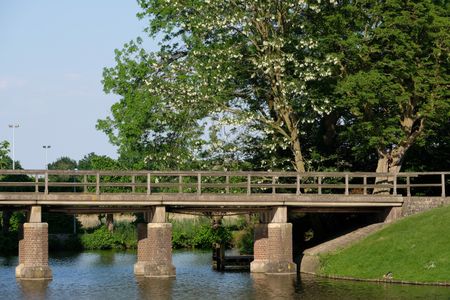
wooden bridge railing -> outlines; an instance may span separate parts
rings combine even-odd
[[[157,193],[236,194],[252,195],[257,194],[340,194],[347,195],[354,194],[371,195],[375,193],[411,196],[446,196],[446,187],[449,183],[450,172],[429,172],[399,173],[394,175],[389,173],[353,172],[308,172],[304,173],[290,172],[220,172],[198,171],[102,171],[48,170],[0,170],[0,192],[24,192],[49,193],[66,192],[74,193],[78,192],[89,193],[140,193],[153,194]]]

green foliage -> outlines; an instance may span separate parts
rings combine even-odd
[[[450,260],[448,256],[450,249],[447,237],[450,233],[450,207],[443,207],[402,219],[382,230],[366,238],[362,241],[346,249],[321,258],[322,269],[321,274],[348,276],[360,278],[382,279],[384,274],[392,272],[394,280],[402,280],[428,282],[447,281],[450,276]]]
[[[59,158],[54,162],[49,164],[48,167],[49,170],[73,170],[77,168],[77,162],[74,160],[66,156],[64,156]]]
[[[18,232],[21,225],[19,224],[23,224],[26,220],[26,217],[24,213],[19,211],[16,211],[12,213],[10,221],[10,232]]]
[[[340,136],[341,143],[347,143],[356,159],[365,159],[372,154],[381,159],[392,159],[391,165],[399,170],[403,162],[406,151],[415,143],[419,143],[436,129],[435,124],[442,124],[448,120],[450,108],[448,85],[450,81],[449,69],[450,37],[449,9],[444,2],[428,0],[422,1],[409,0],[369,1],[342,1],[335,7],[325,5],[315,26],[322,26],[321,40],[326,51],[334,51],[340,59],[340,67],[336,72],[336,105],[342,113],[341,123],[346,127]]]
[[[111,249],[115,247],[115,240],[111,232],[109,232],[107,226],[102,226],[91,233],[86,233],[81,236],[81,242],[84,249],[94,250],[94,249],[98,250]]]
[[[4,169],[11,168],[12,164],[12,160],[11,159],[8,155],[9,151],[9,142],[5,141],[1,141],[3,142],[0,142],[0,169]]]
[[[211,249],[214,243],[224,243],[226,247],[230,247],[232,240],[232,232],[230,226],[220,226],[214,229],[211,224],[211,220],[207,218],[199,218],[197,219],[192,219],[170,220],[173,225],[172,234],[172,244],[174,249],[187,248],[207,249]]]
[[[240,254],[253,254],[254,248],[254,228],[253,224],[248,224],[241,230],[236,232],[234,235],[233,239],[235,244],[235,248],[239,249]]]
[[[110,232],[106,226],[104,225],[96,229],[91,233],[86,233],[82,234],[80,239],[83,249],[95,250],[116,249],[133,249],[137,247],[137,238],[136,230],[133,224],[118,223],[114,231],[115,232]]]

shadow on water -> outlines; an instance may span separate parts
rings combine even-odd
[[[147,278],[139,275],[136,279],[140,299],[148,299],[163,300],[172,299],[173,287],[175,278],[171,277],[172,278]]]
[[[38,300],[43,299],[47,299],[48,293],[48,287],[51,282],[51,280],[17,280],[18,285],[19,285],[23,300],[24,299],[34,299]]]

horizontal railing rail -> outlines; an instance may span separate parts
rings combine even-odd
[[[4,192],[67,193],[130,193],[153,194],[161,193],[218,194],[242,194],[246,195],[263,194],[333,194],[348,195],[357,194],[366,195],[383,194],[414,196],[437,196],[446,197],[446,188],[450,183],[450,172],[407,172],[395,174],[387,173],[361,172],[278,172],[244,171],[221,172],[215,171],[112,171],[84,170],[0,170],[0,193]]]

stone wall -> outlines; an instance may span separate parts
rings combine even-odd
[[[402,211],[402,216],[407,216],[422,212],[434,208],[444,206],[450,204],[450,197],[405,197],[403,206]]]

